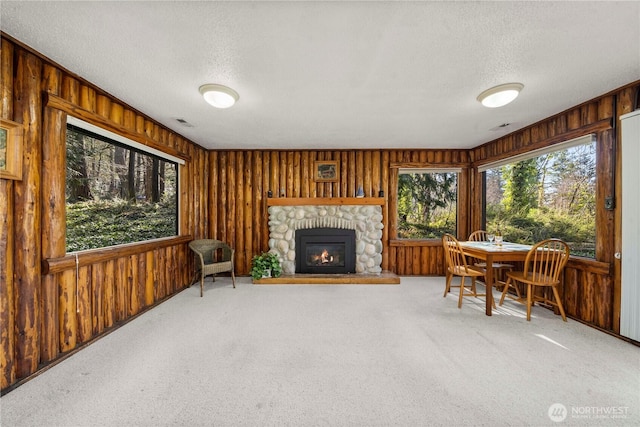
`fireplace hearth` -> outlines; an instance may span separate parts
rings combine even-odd
[[[356,254],[355,245],[356,239],[355,230],[331,228],[313,228],[309,229],[300,229],[295,231],[296,251],[296,273],[311,273],[339,274],[356,273],[355,262]]]

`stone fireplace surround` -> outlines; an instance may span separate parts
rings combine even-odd
[[[288,274],[294,274],[296,258],[295,247],[295,231],[300,229],[317,228],[330,228],[353,229],[356,233],[356,274],[381,274],[382,252],[382,231],[383,227],[382,206],[373,204],[357,204],[359,199],[352,200],[346,204],[342,198],[337,204],[326,204],[327,199],[319,199],[316,205],[312,203],[313,199],[300,199],[305,201],[295,206],[293,199],[288,199],[287,205],[271,204],[268,209],[269,217],[269,246],[271,251],[277,253],[282,263],[283,273]]]

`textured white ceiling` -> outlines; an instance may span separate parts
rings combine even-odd
[[[503,2],[226,2],[196,1],[48,2],[0,1],[0,29],[159,122],[204,147],[214,149],[471,148],[634,81],[640,78],[640,1],[613,2]],[[475,97],[490,86],[519,81],[526,87],[511,105],[497,109],[484,109]],[[197,89],[206,82],[231,86],[241,95],[238,103],[228,110],[217,110],[205,103]],[[184,119],[194,127],[181,126],[175,118]],[[503,122],[512,124],[495,131]]]

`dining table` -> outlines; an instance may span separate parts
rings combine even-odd
[[[523,244],[508,242],[504,242],[500,243],[484,241],[461,241],[460,245],[464,253],[470,257],[484,260],[487,266],[485,276],[485,283],[487,288],[486,295],[486,304],[485,315],[492,316],[494,272],[492,266],[494,262],[501,262],[506,261],[513,262],[524,261],[528,253],[532,246]]]

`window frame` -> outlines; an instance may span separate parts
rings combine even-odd
[[[586,134],[560,142],[543,147],[485,163],[478,165],[476,169],[480,179],[481,192],[480,207],[480,228],[486,230],[487,224],[487,205],[486,201],[487,181],[487,176],[486,171],[517,163],[523,161],[537,158],[544,155],[566,150],[583,145],[594,144],[596,153],[595,171],[596,187],[600,178],[598,172],[598,139],[596,133],[586,133]],[[572,258],[577,257],[592,261],[597,261],[597,251],[598,231],[596,226],[594,237],[594,245],[596,249],[593,257],[589,257],[581,255],[571,255]],[[594,196],[596,205],[598,205],[597,192]]]
[[[66,133],[69,125],[106,139],[113,141],[115,145],[123,146],[139,153],[156,157],[169,162],[175,163],[176,167],[176,234],[173,236],[168,236],[134,242],[124,243],[97,248],[93,248],[70,252],[65,252],[67,255],[121,247],[141,244],[168,239],[174,239],[182,234],[181,201],[181,167],[186,165],[185,159],[177,157],[124,136],[71,115],[67,113],[66,122],[64,128]]]
[[[401,174],[430,173],[456,173],[456,219],[455,221],[456,227],[454,235],[458,235],[460,228],[460,189],[464,168],[458,165],[452,166],[445,166],[439,165],[431,167],[427,165],[421,164],[412,165],[404,163],[397,165],[390,165],[395,171],[395,189],[394,189],[396,196],[395,205],[396,216],[394,219],[395,223],[392,228],[395,234],[390,239],[407,242],[417,242],[421,241],[432,242],[439,242],[440,238],[436,237],[432,238],[406,238],[398,236],[398,222],[399,218],[398,213],[398,192],[399,178]]]
[[[564,150],[581,145],[585,145],[591,143],[597,143],[596,135],[592,133],[558,143],[541,148],[529,151],[512,156],[507,157],[494,161],[488,162],[478,166],[477,171],[482,173],[489,169],[492,169],[530,159],[540,157],[542,155]]]

